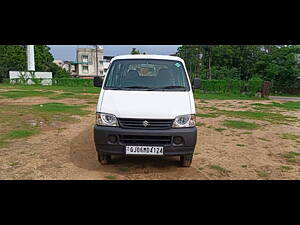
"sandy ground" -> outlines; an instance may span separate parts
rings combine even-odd
[[[96,157],[96,153],[93,141],[93,134],[94,114],[79,118],[79,123],[59,123],[56,128],[44,131],[40,134],[24,140],[20,140],[0,149],[0,179],[21,179],[38,180],[42,179],[57,180],[85,180],[120,179],[125,180],[148,179],[164,180],[168,179],[185,180],[220,180],[271,179],[275,180],[290,179],[300,179],[300,163],[290,163],[282,155],[292,151],[300,153],[300,144],[292,140],[281,139],[280,135],[284,133],[300,134],[300,123],[295,123],[288,125],[276,125],[261,121],[254,121],[264,126],[260,129],[252,131],[229,129],[219,132],[214,129],[222,127],[222,123],[226,118],[222,116],[215,118],[198,118],[198,122],[205,124],[198,127],[198,140],[192,166],[188,168],[180,168],[178,157],[167,157],[163,158],[151,157],[115,157],[113,164],[104,166],[99,164]],[[198,112],[205,113],[210,112],[206,107],[216,107],[229,110],[244,110],[248,106],[257,101],[235,101],[207,100],[196,102]],[[40,104],[50,102],[61,102],[69,104],[82,104],[85,100],[66,99],[62,100],[51,100],[44,98],[27,98],[20,100],[13,100],[1,99],[0,104],[19,104]],[[300,111],[291,111],[284,114],[300,117]],[[88,110],[95,111],[95,105],[90,105]],[[258,101],[263,104],[272,101]],[[289,169],[283,169],[282,166],[289,167]],[[216,169],[217,166],[223,170]]]

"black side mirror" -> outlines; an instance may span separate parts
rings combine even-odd
[[[201,82],[201,79],[199,78],[194,78],[192,84],[192,88],[195,89],[200,89],[201,85],[200,86]]]
[[[94,87],[102,87],[103,81],[101,77],[97,76],[95,77],[94,78]]]

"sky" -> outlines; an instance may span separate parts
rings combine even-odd
[[[137,49],[141,52],[145,52],[148,54],[155,54],[168,55],[176,53],[177,49],[180,45],[103,45],[104,51],[104,55],[109,56],[115,56],[119,55],[130,54],[132,48],[136,48]],[[66,60],[67,60],[71,61],[76,59],[76,49],[79,48],[83,48],[87,47],[89,48],[93,48],[92,46],[84,45],[47,45],[52,49],[50,50],[53,55],[55,59]]]

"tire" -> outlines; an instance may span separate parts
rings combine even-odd
[[[181,167],[190,167],[192,163],[193,157],[193,155],[183,155],[185,156],[180,156],[180,159]]]
[[[107,165],[111,163],[111,155],[102,153],[100,152],[98,152],[98,159],[99,163],[103,165]]]

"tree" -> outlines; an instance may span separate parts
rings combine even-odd
[[[26,50],[24,46],[20,45],[0,45],[0,79],[7,78],[8,78],[9,74],[9,71],[24,71],[26,68]]]
[[[9,71],[26,71],[27,69],[26,50],[26,46],[22,45],[0,45],[0,78],[9,78]],[[70,73],[59,67],[55,64],[53,62],[54,59],[50,51],[50,48],[46,45],[35,45],[35,63],[36,71],[48,72],[52,72],[54,77],[70,77]]]
[[[136,48],[133,48],[131,52],[132,55],[140,54],[139,50],[136,50]]]

